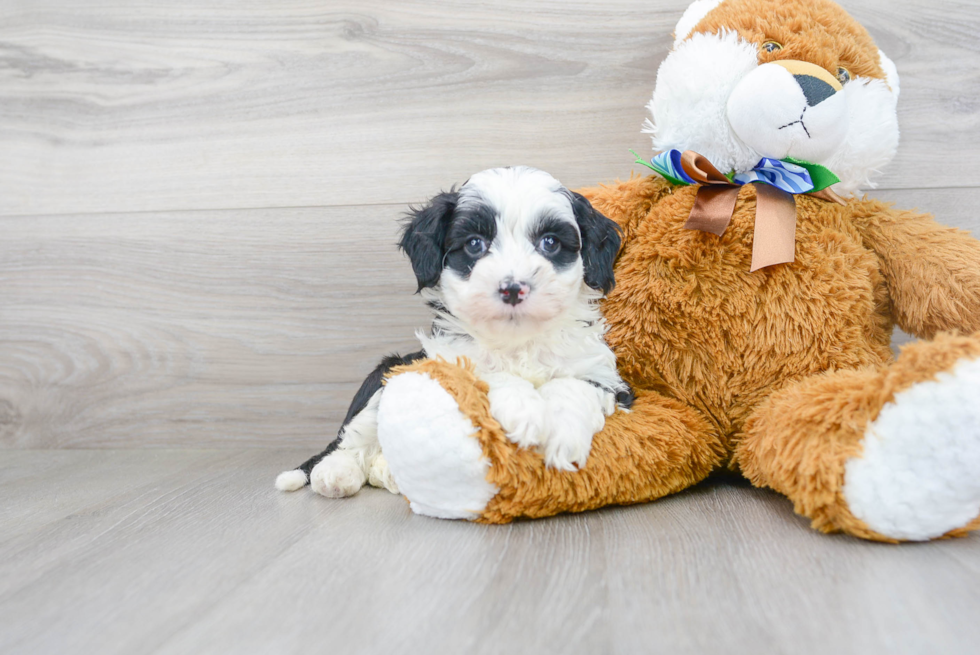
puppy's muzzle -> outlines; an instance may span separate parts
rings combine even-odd
[[[530,289],[527,284],[510,281],[506,281],[500,284],[499,291],[501,299],[505,304],[516,305],[520,303],[526,298],[529,293]]]

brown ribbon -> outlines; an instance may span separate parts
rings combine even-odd
[[[708,232],[721,236],[725,231],[732,217],[740,188],[721,173],[703,156],[689,149],[681,154],[681,165],[687,175],[699,184],[694,205],[684,227]]]
[[[774,264],[794,262],[795,258],[796,205],[793,195],[769,184],[760,183],[755,185],[757,196],[757,204],[754,230],[751,272]],[[682,153],[681,164],[685,173],[699,184],[694,205],[684,227],[708,232],[721,236],[730,223],[741,186],[734,184],[703,156],[691,150]],[[845,201],[828,187],[819,192],[808,195],[844,205]]]
[[[750,272],[779,263],[792,263],[795,258],[796,203],[793,195],[769,184],[760,183],[755,185],[757,196],[757,205],[754,229],[754,240]]]

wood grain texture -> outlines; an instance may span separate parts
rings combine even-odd
[[[401,206],[376,207],[15,218],[0,220],[0,401],[0,447],[71,447],[189,445],[231,447],[304,443],[316,449],[331,439],[358,385],[385,353],[417,351],[414,329],[427,326],[428,313],[414,293],[416,278],[394,246]]]
[[[427,326],[428,313],[417,296],[409,263],[394,249],[401,206],[356,207],[3,218],[0,228],[0,447],[239,447],[299,445],[320,449],[334,434],[359,383],[385,353],[416,351],[415,329]],[[980,233],[971,190],[884,191],[880,195],[899,204],[933,211],[942,221]]]
[[[350,500],[327,500],[307,492],[284,494],[272,491],[273,475],[303,453],[265,450],[240,452],[9,452],[0,462],[4,525],[23,515],[31,519],[15,533],[0,532],[0,651],[7,653],[243,653],[703,653],[973,653],[980,634],[974,611],[980,598],[980,538],[897,547],[814,533],[779,495],[717,480],[655,503],[501,526],[485,526],[413,516],[402,498],[368,488]],[[54,464],[56,477],[39,474]]]
[[[413,517],[403,499],[370,488],[345,502],[273,491],[272,480],[331,438],[358,383],[384,352],[414,349],[413,329],[427,323],[408,265],[395,250],[396,219],[406,207],[488,166],[525,162],[548,170],[573,187],[629,175],[628,147],[646,152],[649,142],[639,131],[657,68],[670,46],[669,33],[689,0],[533,1],[529,2],[290,0],[267,2],[0,0],[0,652],[5,653],[458,653],[973,653],[979,640],[980,537],[897,548],[814,534],[779,495],[717,480],[656,503],[503,526],[481,526]],[[902,145],[877,194],[979,234],[973,174],[980,163],[980,8],[974,2],[845,0],[902,72]]]
[[[284,0],[275,3],[153,2],[122,0],[93,4],[56,0],[0,3],[0,204],[0,215],[365,204],[414,201],[490,166],[523,163],[546,169],[572,187],[628,175],[632,166],[628,148],[649,151],[649,140],[639,132],[658,66],[670,47],[670,33],[689,0],[534,1],[404,0],[399,2]],[[881,181],[884,188],[971,186],[980,163],[980,8],[974,2],[854,0],[845,3],[896,62],[902,75],[901,150]]]

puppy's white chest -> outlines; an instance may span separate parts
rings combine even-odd
[[[490,348],[474,340],[454,338],[450,339],[423,338],[423,345],[428,357],[441,357],[452,363],[462,356],[471,361],[480,377],[490,374],[504,373],[522,378],[537,387],[557,378],[569,377],[604,382],[611,376],[618,381],[613,354],[600,338],[581,338],[587,335],[582,335],[577,339],[558,339],[556,343],[564,345],[564,349],[549,347],[549,343],[531,343],[511,348]]]

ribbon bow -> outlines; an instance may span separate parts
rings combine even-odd
[[[796,205],[794,195],[804,193],[824,200],[846,204],[829,186],[840,181],[829,169],[819,165],[794,159],[778,160],[763,157],[755,168],[743,173],[727,176],[718,171],[705,157],[693,151],[668,150],[655,156],[649,164],[637,156],[637,162],[647,166],[674,184],[687,185],[699,185],[694,205],[684,228],[706,231],[721,236],[730,224],[741,185],[756,183],[757,199],[751,272],[776,264],[793,262],[795,258]]]

